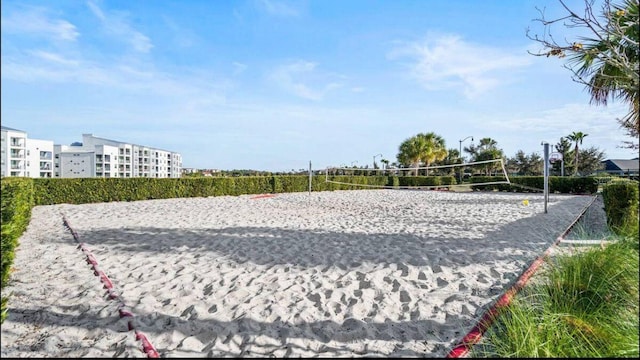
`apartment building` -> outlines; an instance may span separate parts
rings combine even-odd
[[[90,134],[82,134],[82,143],[75,143],[69,146],[56,145],[55,154],[55,177],[111,177],[122,178],[141,177],[164,178],[177,178],[181,177],[182,159],[180,153],[134,144],[97,137]]]
[[[182,171],[182,159],[179,153],[164,150],[151,147],[96,137],[91,134],[82,134],[82,141],[68,145],[58,145],[49,140],[29,139],[25,131],[2,126],[1,139],[1,176],[26,177],[34,177],[78,178],[87,177],[122,178],[141,177],[164,178],[180,178]]]
[[[53,141],[48,140],[30,139],[25,131],[1,126],[0,163],[0,175],[3,177],[7,176],[20,177],[43,178],[52,177],[53,171],[53,154],[54,146]]]

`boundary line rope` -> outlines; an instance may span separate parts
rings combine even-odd
[[[129,331],[133,330],[135,335],[135,339],[140,341],[142,344],[142,349],[148,358],[159,358],[160,356],[156,349],[148,339],[145,334],[135,328],[133,320],[134,315],[126,306],[120,296],[115,290],[112,282],[103,270],[99,268],[97,260],[85,243],[81,242],[77,233],[71,226],[65,215],[61,212],[64,225],[70,232],[75,240],[79,245],[76,247],[81,250],[86,256],[86,262],[91,265],[95,276],[98,276],[104,287],[107,291],[110,300],[118,300],[118,312],[120,318],[129,317],[127,324]]]

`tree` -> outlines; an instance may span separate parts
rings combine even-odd
[[[608,99],[617,99],[629,104],[629,112],[622,118],[617,120],[621,126],[626,129],[628,135],[637,139],[640,132],[639,115],[640,111],[639,100],[640,79],[639,68],[639,44],[640,36],[638,0],[621,0],[621,4],[615,4],[610,0],[604,0],[600,16],[595,15],[593,7],[594,0],[585,0],[586,8],[582,16],[568,7],[563,0],[558,0],[569,15],[557,19],[546,20],[542,10],[540,19],[535,19],[545,26],[545,37],[530,36],[527,29],[527,37],[543,45],[543,49],[537,53],[530,53],[537,56],[555,56],[562,58],[569,54],[569,66],[564,66],[573,72],[573,80],[586,86],[591,96],[590,103],[598,105],[607,105]],[[560,21],[568,28],[586,28],[591,37],[578,37],[579,41],[568,41],[564,44],[557,43],[547,29],[551,25]],[[623,147],[638,149],[638,143],[625,141]]]
[[[432,132],[428,133],[420,133],[412,137],[407,139],[400,145],[397,157],[399,163],[408,166],[414,167],[416,177],[418,174],[418,168],[421,162],[427,167],[435,161],[442,160],[447,156],[447,152],[444,139]]]
[[[473,144],[470,146],[464,148],[464,151],[470,154],[474,162],[490,160],[503,158],[503,151],[497,147],[497,142],[493,139],[487,137],[480,139],[478,146]],[[490,175],[493,170],[497,169],[495,163],[490,163],[485,167],[485,174]]]
[[[460,156],[458,149],[451,148],[447,150],[447,156],[443,159],[433,163],[438,166],[443,165],[452,165],[461,164],[463,160]],[[452,167],[451,168],[439,169],[437,171],[439,175],[455,175],[456,168]]]
[[[389,160],[383,158],[379,161],[383,164],[383,170],[386,170],[389,166]]]
[[[589,148],[580,150],[580,157],[581,161],[578,170],[581,174],[587,175],[604,168],[604,164],[601,162],[604,160],[605,156],[604,152],[600,150],[596,147],[591,147]]]
[[[582,143],[584,138],[589,135],[581,132],[571,132],[573,133],[569,135],[568,134],[567,139],[573,142],[574,142],[575,146],[574,151],[575,159],[574,163],[575,169],[575,174],[579,173],[578,172],[579,166],[579,147]]]
[[[448,152],[446,148],[445,141],[442,137],[432,132],[428,132],[430,133],[420,135],[424,136],[426,144],[425,150],[421,157],[422,162],[424,163],[427,168],[427,176],[428,174],[428,167],[435,161],[439,161],[445,159],[447,156]]]
[[[562,164],[559,162],[553,163],[551,171],[559,175],[561,174],[561,166],[564,166],[564,174],[570,173],[574,173],[574,165],[566,160],[574,157],[574,153],[572,149],[571,142],[565,137],[561,137],[559,141],[555,146],[556,152],[561,153],[564,164]]]
[[[418,169],[422,155],[426,146],[426,140],[418,134],[403,141],[399,147],[399,152],[397,156],[398,163],[405,167],[414,167],[416,177],[418,174]]]
[[[507,166],[510,171],[514,172],[518,175],[527,176],[541,175],[543,172],[543,159],[537,153],[532,153],[528,156],[520,149],[513,158],[507,160]]]

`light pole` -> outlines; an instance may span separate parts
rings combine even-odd
[[[381,157],[384,155],[380,154],[376,154],[378,155],[374,155],[373,158],[373,168],[375,171],[376,164],[376,160],[375,162],[376,157],[380,156]]]
[[[466,138],[459,140],[459,156],[462,161],[462,142],[463,142],[468,139],[471,138],[472,143],[473,141],[473,136],[467,136]],[[460,172],[460,177],[459,181],[461,184],[462,180],[462,166]]]

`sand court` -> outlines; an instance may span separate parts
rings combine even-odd
[[[543,253],[592,201],[592,196],[550,195],[547,215],[542,194],[376,190],[343,191],[281,194],[256,199],[252,195],[72,205],[37,206],[16,253],[14,280],[6,290],[13,292],[9,315],[2,327],[2,356],[85,356],[146,357],[139,344],[92,272],[76,242],[61,221],[63,215],[109,276],[122,301],[134,315],[135,328],[143,332],[162,357],[287,357],[416,356],[443,357],[474,324],[490,304],[509,287],[536,257]]]

